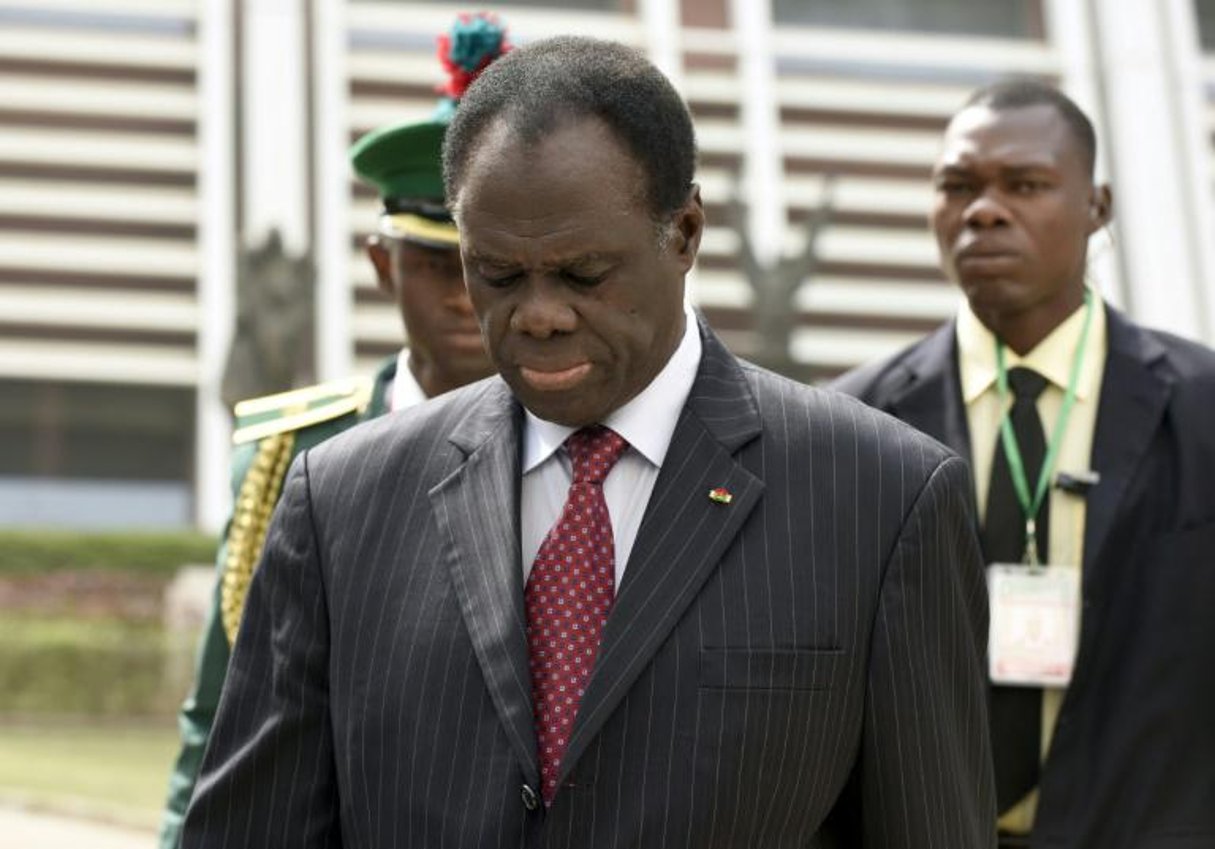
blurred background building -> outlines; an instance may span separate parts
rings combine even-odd
[[[433,39],[465,5],[387,0],[0,0],[0,525],[216,528],[226,511],[229,422],[220,389],[240,307],[237,279],[278,243],[291,285],[253,312],[279,315],[298,303],[313,317],[292,345],[304,353],[297,380],[330,379],[366,371],[399,346],[400,320],[378,294],[359,244],[375,222],[375,198],[352,181],[344,153],[351,140],[375,125],[429,115],[439,74]],[[756,331],[757,267],[769,287],[790,281],[788,342],[775,342],[786,369],[807,380],[824,378],[903,346],[953,313],[957,296],[940,275],[926,223],[929,171],[944,123],[974,86],[1014,73],[1056,80],[1094,116],[1103,148],[1099,169],[1115,186],[1117,224],[1093,243],[1093,273],[1103,292],[1142,322],[1215,344],[1215,0],[538,0],[479,4],[502,14],[516,43],[564,32],[622,39],[645,50],[687,96],[697,123],[708,228],[692,295],[736,353],[773,358],[773,340]],[[744,235],[732,225],[746,206]]]

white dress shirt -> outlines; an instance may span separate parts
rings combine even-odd
[[[615,552],[615,581],[619,587],[647,505],[677,423],[699,368],[702,345],[695,316],[685,303],[685,332],[679,345],[661,371],[642,392],[601,422],[624,438],[630,444],[605,479],[603,489],[613,529]],[[525,410],[521,499],[521,536],[523,575],[525,583],[543,540],[561,514],[572,480],[572,466],[562,443],[576,429],[543,420]]]
[[[400,351],[397,357],[397,367],[395,375],[390,385],[386,390],[389,411],[400,411],[425,401],[427,397],[414,376],[409,366],[409,349],[405,348]]]

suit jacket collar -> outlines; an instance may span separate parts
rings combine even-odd
[[[374,377],[371,398],[368,406],[360,416],[363,421],[373,419],[385,414],[389,411],[389,390],[397,372],[398,366],[398,356],[394,355],[381,362]]]
[[[689,605],[761,497],[763,483],[740,465],[733,455],[762,431],[758,407],[739,364],[699,319],[704,348],[699,369],[654,488],[588,684],[562,766],[562,777],[568,774]],[[497,712],[532,787],[539,783],[525,623],[519,531],[521,408],[499,377],[484,382],[448,438],[464,459],[430,494],[461,613]],[[709,491],[720,486],[732,494],[729,505],[710,500]]]
[[[494,706],[530,786],[539,787],[523,597],[519,518],[521,408],[502,379],[494,377],[480,383],[477,392],[447,438],[463,454],[458,466],[429,493],[442,541],[444,557],[465,625]]]
[[[971,448],[958,366],[955,322],[951,320],[909,351],[894,375],[887,411],[919,430],[933,436],[964,458],[970,458]]]

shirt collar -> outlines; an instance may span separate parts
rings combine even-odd
[[[997,377],[994,334],[982,324],[964,300],[960,307],[956,324],[956,335],[959,353],[961,387],[964,400],[968,405],[996,384]],[[1024,357],[1005,347],[1006,367],[1025,366],[1041,374],[1061,390],[1065,391],[1070,377],[1075,351],[1083,332],[1085,308],[1077,309]],[[1088,347],[1077,383],[1076,398],[1084,402],[1097,391],[1104,361],[1106,325],[1104,304],[1099,294],[1093,291],[1093,318],[1089,332]]]
[[[702,349],[697,320],[689,305],[684,304],[685,330],[680,343],[663,368],[645,389],[626,404],[610,414],[602,423],[620,435],[651,464],[659,468],[665,458],[673,433],[698,371]],[[561,447],[574,428],[541,419],[525,408],[523,474],[528,473],[542,464]]]

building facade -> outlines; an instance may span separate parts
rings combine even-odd
[[[0,0],[0,443],[0,525],[217,527],[226,510],[229,423],[220,390],[238,311],[238,256],[277,233],[285,252],[313,269],[301,288],[317,318],[304,343],[312,377],[323,380],[366,371],[401,344],[399,319],[379,295],[359,245],[374,224],[376,199],[352,180],[344,153],[351,140],[372,126],[429,115],[439,74],[432,41],[466,5],[382,0]],[[804,379],[825,378],[913,341],[954,311],[958,295],[940,276],[926,223],[929,170],[945,120],[975,86],[1007,75],[1030,75],[1058,82],[1094,116],[1103,149],[1098,170],[1115,185],[1116,223],[1092,243],[1095,285],[1140,321],[1215,344],[1215,0],[565,0],[483,4],[507,20],[515,43],[564,32],[620,39],[645,50],[687,96],[701,145],[700,179],[710,221],[691,295],[735,352],[782,365]]]

